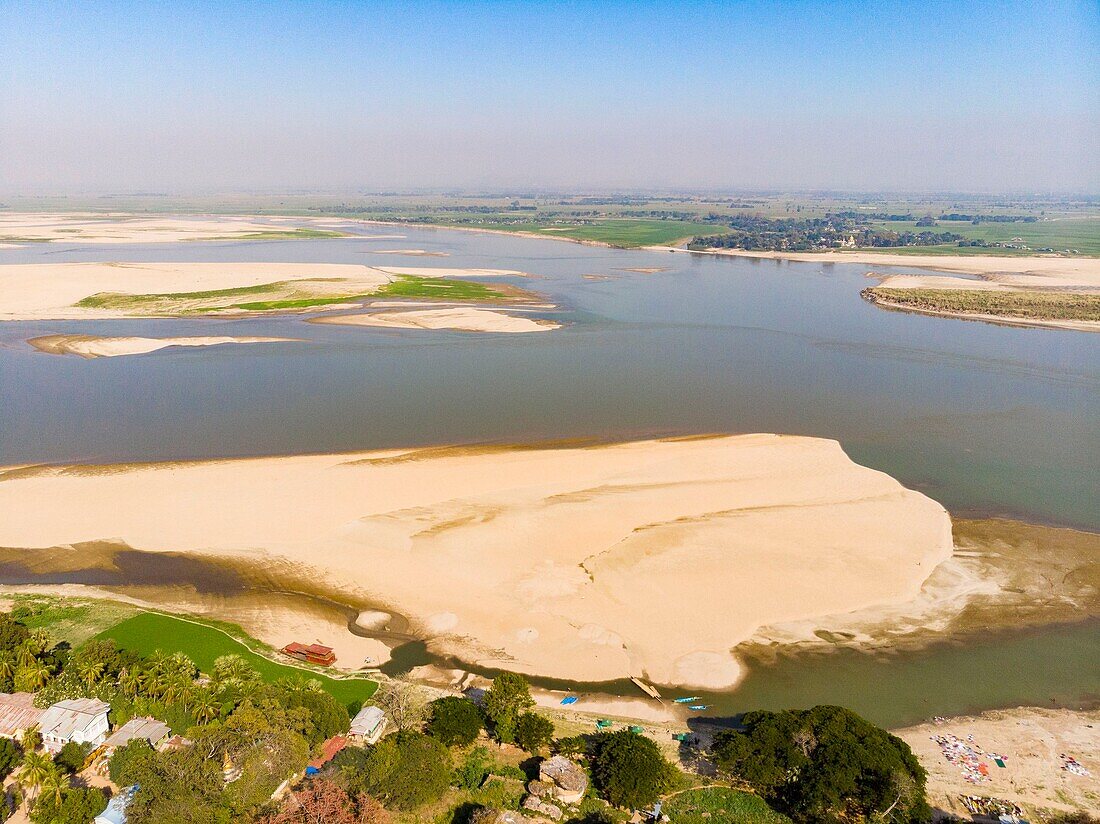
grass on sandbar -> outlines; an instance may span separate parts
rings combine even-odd
[[[504,292],[481,283],[445,278],[419,277],[408,275],[396,275],[394,280],[378,289],[376,296],[488,301],[504,299],[508,297]]]
[[[237,235],[219,236],[203,239],[212,240],[276,240],[310,238],[335,238],[352,237],[344,232],[303,228],[288,230],[275,230],[255,232]]]
[[[239,655],[268,682],[289,678],[303,677],[319,681],[323,689],[344,704],[364,701],[374,693],[378,686],[376,682],[360,677],[336,679],[309,669],[276,662],[252,650],[265,648],[233,624],[221,624],[223,628],[152,612],[141,612],[99,633],[96,639],[113,639],[119,647],[132,650],[146,656],[157,650],[167,653],[183,652],[205,673],[211,673],[216,658],[230,654]]]
[[[1084,294],[1061,292],[976,290],[960,289],[914,289],[873,287],[863,290],[862,295],[873,302],[933,312],[982,314],[1010,318],[1047,320],[1100,321],[1100,294]]]

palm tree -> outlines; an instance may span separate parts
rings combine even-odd
[[[139,670],[123,668],[119,673],[118,682],[119,689],[130,699],[135,699],[139,693],[142,687],[142,674]]]
[[[50,671],[44,664],[34,659],[31,664],[19,667],[15,674],[15,682],[18,688],[33,692],[43,687],[50,679]]]
[[[27,643],[29,643],[36,654],[42,654],[50,647],[50,639],[48,634],[45,629],[40,628],[33,631],[28,638]]]
[[[162,694],[165,682],[164,677],[160,671],[154,667],[149,667],[141,672],[139,679],[141,689],[150,697],[157,698]]]
[[[215,697],[211,691],[206,689],[201,689],[196,691],[194,696],[192,708],[196,719],[203,723],[207,723],[216,718],[219,713],[220,707]]]
[[[38,789],[45,783],[50,772],[55,768],[47,753],[29,752],[24,755],[23,763],[19,770],[18,779],[19,784],[28,792],[29,797],[33,797]]]
[[[43,797],[53,797],[56,804],[60,805],[65,790],[70,787],[70,782],[69,777],[62,772],[57,766],[51,763],[48,771],[42,778],[40,785]]]
[[[37,658],[32,644],[29,639],[17,648],[16,653],[16,660],[17,664],[24,667],[28,667],[32,664],[37,661]]]
[[[77,666],[77,674],[90,692],[102,675],[105,669],[105,665],[102,661],[88,660],[81,660]]]
[[[6,655],[0,658],[0,680],[9,680],[13,678],[15,669],[14,663],[11,658]]]

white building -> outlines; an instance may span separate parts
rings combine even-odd
[[[160,749],[167,741],[170,735],[170,729],[166,724],[151,717],[137,717],[130,720],[111,735],[105,742],[105,746],[110,753],[117,748],[126,746],[131,740],[143,739],[154,749]]]
[[[386,720],[384,712],[375,705],[361,708],[352,721],[349,734],[352,738],[361,740],[369,744],[374,744],[379,740],[385,730]]]
[[[42,715],[38,722],[44,745],[49,752],[56,754],[67,742],[88,743],[95,747],[105,740],[109,727],[108,717],[109,705],[105,702],[91,698],[61,700],[49,707]]]

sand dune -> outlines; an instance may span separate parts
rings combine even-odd
[[[458,448],[107,467],[23,468],[0,474],[0,546],[47,547],[112,537],[141,550],[281,557],[316,568],[319,580],[367,595],[410,617],[434,649],[480,663],[579,680],[605,680],[635,673],[656,682],[721,687],[736,683],[741,669],[729,650],[763,625],[911,599],[937,564],[951,555],[951,525],[943,507],[883,474],[852,463],[834,441],[769,434],[629,443],[587,448]]]
[[[101,293],[148,294],[178,294],[253,287],[276,282],[312,280],[313,292],[325,288],[325,281],[332,281],[328,288],[341,292],[370,292],[391,280],[388,274],[370,267],[351,264],[249,263],[107,263],[0,264],[0,320],[46,320],[108,318],[127,317],[128,311],[115,308],[88,308],[75,306],[80,300]]]
[[[401,311],[386,311],[315,318],[310,322],[341,325],[368,326],[407,329],[448,330],[470,332],[523,333],[549,331],[560,328],[560,324],[548,320],[513,315],[501,311],[464,306],[459,307]]]
[[[26,342],[43,352],[62,355],[73,354],[87,359],[144,354],[171,347],[200,347],[227,344],[245,344],[286,342],[296,340],[290,338],[266,337],[199,336],[158,338],[138,337],[113,337],[90,335],[76,335],[61,334],[36,337]]]

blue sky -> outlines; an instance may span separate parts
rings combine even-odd
[[[22,3],[0,0],[0,190],[497,187],[511,186],[985,189],[1100,189],[1100,3],[1064,3],[779,3],[299,2]]]

